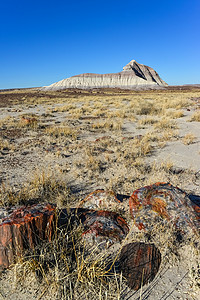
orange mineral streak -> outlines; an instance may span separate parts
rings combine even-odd
[[[166,205],[167,206],[165,201],[159,198],[153,198],[152,201],[151,206],[152,204],[152,210],[154,211],[164,218],[168,219],[168,220],[170,219],[166,209]]]
[[[159,186],[161,185],[168,184],[170,186],[172,185],[170,183],[162,182],[158,182],[153,185]],[[146,185],[146,187],[147,187],[147,186]]]
[[[93,242],[96,241],[97,243],[100,241],[106,241],[107,238],[109,238],[109,242],[110,246],[114,241],[121,241],[127,234],[129,230],[128,226],[124,219],[116,213],[114,212],[99,210],[101,211],[90,210],[86,210],[88,211],[83,212],[84,219],[81,215],[83,227],[85,228],[85,230],[82,235],[85,239],[85,237],[90,240],[92,238]],[[93,238],[95,237],[95,241]]]
[[[131,213],[134,209],[135,212],[141,208],[142,206],[139,199],[138,198],[138,194],[136,191],[129,199],[129,205]]]
[[[135,225],[137,226],[139,230],[145,230],[145,225],[144,224],[140,222],[141,223]]]
[[[33,117],[31,119],[30,117],[26,117],[22,116],[21,119],[22,122],[26,124],[31,124],[37,121],[37,119]]]
[[[200,205],[196,204],[191,201],[188,194],[177,187],[174,186],[169,183],[157,182],[157,183],[135,190],[129,199],[129,203],[130,211],[132,218],[135,219],[135,224],[140,230],[144,229],[142,225],[143,223],[146,229],[151,228],[155,217],[155,213],[162,217],[163,222],[170,221],[178,230],[182,230],[184,234],[188,232],[188,227],[192,228],[193,231],[198,234],[200,227]]]
[[[196,205],[197,204],[192,204],[192,206],[196,213],[200,214],[200,206]],[[198,217],[199,219],[200,217],[200,216]]]
[[[0,225],[0,267],[6,268],[13,262],[16,255],[19,256],[23,253],[24,250],[29,248],[34,249],[37,244],[41,241],[45,239],[51,240],[53,232],[55,219],[55,211],[56,207],[53,205],[48,205],[44,206],[40,205],[32,205],[34,206],[23,207],[16,209],[10,214],[8,218],[2,219],[2,223]]]

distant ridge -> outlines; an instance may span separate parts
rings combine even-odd
[[[95,88],[122,88],[126,89],[145,88],[153,88],[164,87],[168,86],[167,83],[162,80],[156,71],[152,68],[138,63],[134,60],[131,60],[124,68],[123,66],[123,71],[117,73],[103,74],[86,73],[77,75],[71,77],[52,84],[48,86],[43,87],[42,90],[58,90],[70,88],[88,89]]]

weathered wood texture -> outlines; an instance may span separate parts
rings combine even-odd
[[[129,200],[129,204],[131,216],[135,221],[136,226],[140,229],[148,230],[158,221],[162,222],[163,224],[170,223],[177,229],[184,234],[188,233],[190,227],[195,233],[199,234],[200,224],[200,211],[198,206],[190,200],[189,195],[180,189],[174,186],[169,183],[161,183],[159,182],[152,185],[143,187],[134,191]]]
[[[119,205],[120,201],[117,198],[117,197],[113,191],[109,191],[101,190],[100,189],[92,192],[88,195],[79,203],[78,207],[80,207],[92,209],[104,209],[109,210],[107,209],[112,209],[118,205]]]
[[[22,207],[16,209],[12,209],[11,213],[9,213],[7,217],[1,219],[0,228],[0,268],[6,268],[14,262],[15,256],[21,255],[25,249],[32,249],[42,241],[46,239],[51,240],[53,233],[54,229],[55,213],[55,206],[50,204],[44,205],[37,204],[32,206]]]
[[[161,255],[160,251],[156,248],[154,244],[148,244],[136,242],[128,244],[123,247],[118,261],[119,269],[122,273],[122,274],[127,280],[128,286],[132,289],[137,290],[146,284],[152,281],[158,272],[161,261]]]
[[[101,243],[105,245],[109,246],[115,242],[118,242],[125,238],[129,230],[128,226],[125,220],[115,212],[106,211],[100,210],[102,211],[87,210],[89,211],[83,212],[80,216],[81,220],[85,230],[83,234],[83,237],[88,241],[95,243]]]

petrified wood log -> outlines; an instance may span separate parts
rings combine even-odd
[[[200,224],[200,216],[198,207],[193,204],[186,193],[180,189],[168,183],[159,183],[159,182],[152,185],[143,187],[134,191],[129,200],[130,213],[135,221],[136,226],[141,230],[142,229],[146,230],[151,229],[154,223],[159,221],[163,223],[171,222],[176,229],[180,230],[183,234],[187,233],[189,228],[192,228],[195,233],[199,234]]]
[[[88,210],[81,213],[80,218],[85,230],[83,234],[83,238],[84,238],[89,242],[101,244],[101,247],[109,246],[115,242],[118,242],[125,238],[129,230],[128,226],[124,219],[115,212],[105,211],[100,211]]]
[[[79,207],[87,208],[92,209],[107,209],[105,210],[112,209],[117,205],[119,205],[120,202],[117,198],[117,197],[113,191],[109,191],[101,190],[100,189],[92,192],[83,199],[78,206]]]
[[[102,247],[107,246],[117,241],[121,241],[128,233],[129,229],[124,219],[116,213],[107,211],[96,211],[82,208],[76,209],[66,209],[56,210],[56,206],[48,204],[44,205],[38,203],[37,205],[27,206],[23,206],[19,208],[14,207],[8,210],[4,209],[0,209],[0,268],[7,268],[15,261],[15,257],[23,254],[25,249],[33,249],[42,241],[47,240],[51,240],[55,229],[55,224],[60,229],[64,228],[70,230],[77,224],[82,223],[84,229],[83,236],[87,242],[100,243]]]
[[[2,218],[0,221],[0,268],[6,268],[14,262],[15,256],[21,255],[25,249],[33,249],[41,241],[46,239],[51,240],[53,233],[55,217],[55,206],[48,204],[44,205],[40,204],[34,205],[25,207],[25,206],[18,208],[13,208],[7,212],[7,216]]]
[[[159,269],[161,261],[161,255],[160,251],[156,248],[154,244],[148,244],[136,242],[125,245],[122,249],[118,262],[118,267],[122,274],[127,280],[128,286],[135,290],[139,289],[144,285],[153,280]]]

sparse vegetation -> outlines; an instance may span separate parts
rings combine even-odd
[[[182,147],[189,148],[182,144],[189,145],[197,141],[195,136],[192,132],[181,138],[179,132],[180,122],[187,114],[187,108],[193,109],[194,103],[190,100],[193,96],[200,97],[200,90],[179,91],[175,90],[142,91],[106,90],[42,92],[36,90],[7,92],[10,110],[6,111],[6,103],[0,119],[0,161],[2,168],[0,172],[0,206],[7,206],[46,202],[56,203],[58,207],[74,207],[90,192],[98,188],[111,190],[122,195],[130,196],[135,189],[157,182],[170,182],[174,185],[184,189],[186,182],[191,185],[196,179],[194,171],[178,168],[172,159],[156,160],[158,150],[162,151],[171,142],[181,141]],[[38,299],[89,299],[121,299],[126,285],[124,278],[114,272],[110,275],[107,271],[108,266],[113,262],[117,253],[112,254],[112,261],[109,251],[99,253],[96,248],[90,249],[81,241],[82,227],[78,225],[71,230],[58,230],[55,239],[43,245],[33,253],[28,253],[17,261],[16,265],[12,269],[13,283],[17,286],[36,286]],[[159,222],[153,225],[151,233],[141,232],[132,232],[129,236],[127,241],[142,241],[155,243],[161,250],[166,263],[170,260],[176,261],[180,258],[172,225],[164,226]],[[131,227],[133,223],[130,216],[127,199],[123,203],[123,210],[120,206],[114,209],[123,216]],[[197,278],[197,266],[191,266],[191,276]],[[194,237],[185,242],[194,250],[195,244]],[[200,121],[198,110],[192,116],[190,121]],[[0,91],[0,96],[7,94]]]
[[[200,111],[196,111],[198,112],[195,112],[192,116],[190,120],[192,122],[193,121],[200,122]]]
[[[196,138],[194,135],[195,134],[189,133],[187,134],[183,137],[183,143],[186,145],[192,144],[194,142]]]

